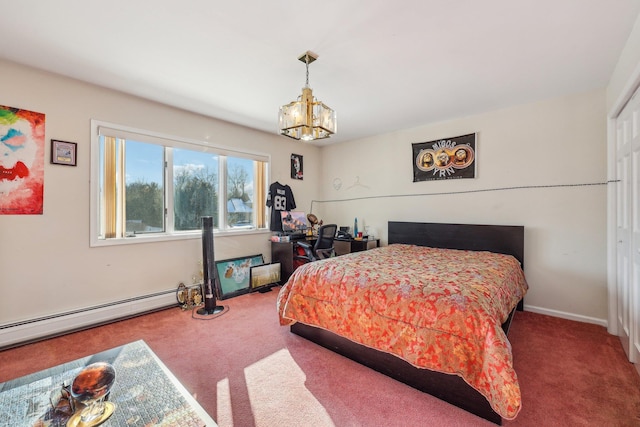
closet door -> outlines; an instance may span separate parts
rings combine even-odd
[[[640,362],[640,208],[640,97],[637,91],[617,119],[617,133],[616,138],[617,160],[616,164],[617,182],[617,294],[618,329],[623,346],[630,360],[635,363]]]
[[[632,277],[630,293],[630,320],[631,324],[629,358],[633,363],[640,363],[640,98],[639,91],[637,91],[629,104],[630,112],[631,153],[632,161],[632,175],[633,181],[631,190],[632,192],[631,204],[632,220],[632,245],[631,249],[632,253]]]

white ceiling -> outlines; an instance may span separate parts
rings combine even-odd
[[[71,0],[0,0],[0,57],[253,128],[276,133],[278,107],[297,98],[305,82],[305,65],[296,58],[309,49],[320,56],[310,67],[310,84],[316,97],[338,112],[338,134],[323,143],[334,143],[404,129],[532,101],[605,87],[640,10],[640,0],[411,0],[403,1],[357,0],[225,0],[117,0],[103,1]]]

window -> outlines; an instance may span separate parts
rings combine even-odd
[[[172,239],[200,235],[202,216],[213,216],[214,227],[218,233],[248,231],[266,228],[265,196],[269,159],[267,155],[240,151],[124,127],[92,120],[92,200],[91,207],[92,223],[91,238],[92,246],[119,243],[131,243],[153,239]]]

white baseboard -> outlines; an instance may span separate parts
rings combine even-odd
[[[554,310],[538,307],[532,306],[525,304],[523,310],[528,311],[535,313],[571,320],[587,323],[594,324],[602,326],[606,328],[608,324],[607,319],[601,319],[585,316]]]
[[[90,327],[95,325],[102,324],[166,307],[177,305],[175,290],[170,290],[157,294],[149,295],[123,301],[45,317],[0,326],[0,350],[5,348],[51,336],[59,335],[66,332]],[[528,305],[524,305],[524,310],[540,314],[599,325],[607,328],[607,319],[600,319]]]
[[[171,306],[177,306],[175,289],[163,292],[139,297],[126,300],[44,317],[10,324],[0,325],[0,350],[9,347],[64,333],[114,321],[120,319]]]

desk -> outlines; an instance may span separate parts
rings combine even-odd
[[[294,258],[296,249],[295,244],[300,241],[304,241],[313,245],[318,237],[308,237],[304,239],[287,242],[271,242],[271,263],[279,262],[281,265],[281,280],[284,284],[295,270],[293,257]],[[364,240],[346,239],[334,239],[334,248],[337,255],[343,255],[348,253],[361,251],[379,247],[379,239]]]
[[[52,391],[59,388],[64,381],[70,384],[82,368],[97,361],[104,361],[112,364],[116,372],[116,379],[108,400],[116,404],[115,412],[101,426],[107,427],[118,426],[138,426],[155,425],[161,423],[193,427],[217,426],[217,425],[184,387],[143,341],[139,340],[135,342],[0,384],[0,426],[22,426],[29,427],[42,421],[41,425],[64,426],[68,417],[59,415],[53,416],[49,399]]]
[[[314,245],[317,238],[315,237],[306,237],[308,238],[286,242],[271,242],[271,263],[279,262],[281,265],[281,282],[285,283],[289,278],[295,269],[293,260],[296,242],[301,241]]]
[[[334,239],[334,245],[335,251],[337,255],[343,255],[349,253],[367,250],[379,247],[379,239]]]

